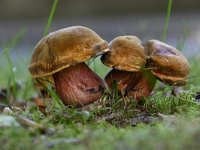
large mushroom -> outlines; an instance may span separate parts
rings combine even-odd
[[[100,77],[96,74],[86,65],[85,61],[89,60],[90,58],[95,57],[109,51],[108,43],[105,41],[91,29],[81,26],[74,26],[66,28],[51,33],[39,41],[39,42],[36,46],[29,65],[29,70],[33,78],[39,79],[44,78],[52,77],[54,82],[56,91],[65,105],[69,105],[80,106],[88,104],[100,99],[104,91],[105,87],[104,83]]]
[[[165,83],[166,84],[176,86],[181,86],[186,84],[189,75],[190,67],[190,66],[187,60],[181,52],[175,48],[158,40],[148,40],[144,45],[149,57],[147,61],[148,67],[151,68],[151,71],[160,81]]]
[[[105,80],[107,84],[107,85],[112,92],[113,90],[113,83],[116,82],[117,84],[117,89],[119,94],[133,98],[137,100],[139,100],[143,97],[148,96],[150,95],[155,85],[156,81],[156,79],[149,70],[142,70],[143,67],[145,67],[147,56],[144,48],[140,40],[135,36],[128,35],[130,36],[121,36],[117,37],[114,39],[109,43],[110,51],[102,55],[101,59],[102,63],[103,63],[109,67],[114,68],[105,76]]]

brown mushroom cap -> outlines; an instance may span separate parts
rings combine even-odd
[[[92,57],[102,54],[108,51],[108,43],[105,41],[98,35],[95,32],[88,28],[81,26],[74,26],[66,28],[51,33],[49,34],[41,40],[39,42],[36,46],[29,65],[29,71],[30,71],[33,78],[42,77],[50,75],[70,66],[70,65],[74,65],[88,60]]]
[[[187,60],[181,52],[175,48],[160,41],[156,40],[149,40],[144,44],[145,48],[146,49],[149,56],[148,63],[148,67],[152,68],[152,73],[161,81],[167,84],[172,85],[184,85],[187,81],[188,76],[189,74],[190,66]]]
[[[111,51],[108,52],[102,55],[101,60],[103,63],[109,67],[110,67],[114,68],[118,70],[129,71],[138,71],[142,68],[141,67],[145,65],[146,61],[146,55],[145,50],[141,42],[136,36],[130,36],[132,35],[128,36],[121,36],[117,37],[110,42],[109,45]]]

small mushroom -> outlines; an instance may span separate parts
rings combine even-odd
[[[187,60],[181,52],[175,48],[169,45],[157,40],[148,40],[144,45],[149,57],[147,63],[149,68],[151,68],[151,71],[158,79],[166,84],[171,85],[181,86],[186,84],[188,78],[190,67],[190,66]]]
[[[90,29],[82,26],[73,26],[71,27],[65,28],[51,33],[39,41],[39,42],[36,46],[29,65],[29,70],[33,78],[39,79],[44,78],[50,78],[54,80],[55,86],[56,91],[65,105],[70,105],[79,106],[88,104],[100,99],[104,91],[105,87],[104,83],[101,78],[90,69],[84,62],[91,58],[109,51],[108,44],[107,42],[103,40],[100,36]]]
[[[111,90],[112,91],[113,86],[113,82],[116,81],[117,83],[117,89],[119,94],[130,97],[137,99],[135,100],[139,100],[144,96],[149,96],[154,88],[156,79],[155,78],[151,73],[149,70],[141,70],[145,65],[147,56],[144,48],[139,39],[135,36],[128,35],[130,36],[121,36],[117,37],[114,39],[109,43],[110,49],[110,51],[102,55],[101,59],[102,63],[103,63],[108,66],[114,68],[105,76],[105,80],[107,84],[107,85]]]

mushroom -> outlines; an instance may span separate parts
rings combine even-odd
[[[146,60],[147,56],[144,48],[139,39],[135,36],[134,36],[128,35],[130,36],[121,36],[117,37],[114,39],[109,43],[110,49],[110,51],[102,55],[101,59],[102,63],[103,63],[109,67],[114,68],[105,76],[105,80],[106,82],[108,87],[113,91],[113,82],[116,81],[117,83],[117,89],[119,94],[126,96],[131,97],[137,100],[139,100],[144,96],[149,96],[151,93],[155,85],[156,81],[156,79],[149,70],[142,70],[142,67],[144,67],[146,63]]]
[[[33,78],[39,79],[44,78],[50,78],[54,80],[55,86],[56,91],[65,105],[72,105],[77,106],[86,105],[100,99],[104,91],[105,87],[103,80],[88,67],[85,62],[86,61],[93,57],[95,57],[109,51],[108,43],[105,41],[91,29],[81,26],[74,26],[58,30],[49,34],[38,42],[33,53],[29,66],[29,70]]]
[[[151,68],[151,72],[162,82],[169,85],[177,86],[181,86],[186,84],[188,77],[190,69],[190,66],[187,60],[181,52],[175,48],[158,40],[148,40],[144,45],[149,57],[147,61],[148,67]]]

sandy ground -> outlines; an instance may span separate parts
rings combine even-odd
[[[74,25],[81,25],[86,26],[94,30],[107,41],[110,41],[117,36],[122,35],[135,35],[139,37],[143,42],[150,39],[162,39],[162,34],[164,22],[165,15],[131,15],[127,16],[117,16],[94,17],[90,17],[80,18],[76,17],[72,18],[60,18],[54,19],[52,24],[51,31],[63,28]],[[42,37],[47,18],[41,19],[37,19],[17,20],[0,20],[0,39],[1,45],[3,45],[19,32],[20,30],[25,29],[26,31],[18,43],[15,47],[11,49],[11,53],[14,60],[18,60],[20,58],[29,59],[34,47],[37,43]],[[184,37],[184,30],[187,30],[186,39],[185,44],[183,48],[183,53],[188,57],[195,55],[200,55],[200,20],[199,18],[200,14],[196,13],[188,13],[184,14],[172,14],[170,21],[169,26],[166,42],[171,45],[176,46],[179,40]],[[1,46],[0,49],[0,53],[2,53],[3,47]]]

